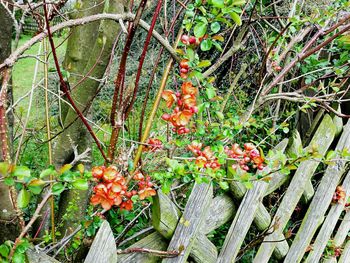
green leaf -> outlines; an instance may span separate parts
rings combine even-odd
[[[214,41],[212,41],[213,44],[218,51],[222,52],[222,48],[220,44],[218,42]]]
[[[210,27],[211,27],[211,31],[215,34],[220,31],[220,27],[221,28],[219,23],[217,22],[213,22],[215,23],[212,23]]]
[[[65,164],[64,166],[60,168],[59,173],[60,174],[62,174],[68,171],[72,168],[72,165],[70,164]]]
[[[55,183],[52,188],[52,192],[54,195],[58,195],[62,193],[65,189],[65,186],[61,183]]]
[[[8,177],[4,179],[4,183],[8,186],[10,186],[14,185],[15,182],[13,178],[9,177]]]
[[[206,94],[208,98],[208,99],[212,99],[213,98],[216,96],[216,92],[214,87],[210,87],[212,88],[207,88],[206,90]]]
[[[211,61],[209,60],[201,60],[203,61],[199,62],[197,66],[200,68],[202,68],[207,67],[211,65]]]
[[[14,171],[13,175],[16,177],[20,180],[24,180],[25,178],[29,178],[31,174],[30,169],[28,167],[22,166],[16,166],[15,170]]]
[[[10,250],[10,249],[7,245],[3,244],[1,245],[0,246],[0,255],[3,257],[7,258],[9,254]]]
[[[40,194],[43,188],[42,186],[28,186],[28,190],[34,194],[36,195]]]
[[[220,181],[222,182],[219,182],[220,187],[224,190],[227,190],[229,187],[228,183],[224,181]]]
[[[0,162],[0,173],[2,176],[6,176],[8,173],[10,166],[10,164],[6,162]]]
[[[82,178],[78,178],[80,179],[75,180],[72,184],[75,189],[80,190],[87,190],[89,186],[87,180]]]
[[[29,248],[30,244],[27,239],[22,239],[20,243],[17,245],[16,249],[16,253],[21,253],[21,254],[25,253],[28,248]]]
[[[212,5],[219,8],[224,8],[225,7],[224,2],[224,0],[212,0]]]
[[[201,50],[203,51],[207,51],[211,49],[212,47],[212,40],[208,39],[206,39],[202,41],[200,45]]]
[[[13,263],[21,263],[25,262],[25,255],[20,253],[14,253],[12,260]]]
[[[44,170],[40,173],[39,177],[42,178],[49,177],[47,176],[53,175],[57,175],[57,172],[51,167],[49,168]]]
[[[25,189],[22,189],[19,193],[17,199],[17,204],[19,208],[24,208],[28,206],[30,200],[30,196],[31,196],[30,192]]]
[[[242,24],[241,18],[240,17],[237,13],[233,12],[231,12],[230,15],[233,21],[239,26],[243,25]]]
[[[200,22],[201,23],[197,23],[194,28],[194,33],[195,37],[199,38],[204,36],[206,34],[207,30],[207,24]]]
[[[216,111],[216,114],[220,120],[223,120],[224,118],[224,116],[222,112],[218,111]]]
[[[189,60],[191,61],[195,60],[195,53],[193,49],[189,48],[187,48],[186,53]]]
[[[241,6],[241,5],[245,4],[246,1],[244,0],[234,0],[232,4],[232,5]]]

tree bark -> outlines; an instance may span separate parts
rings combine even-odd
[[[16,214],[10,198],[10,192],[9,187],[4,184],[5,183],[0,182],[0,244],[7,240],[14,240],[18,236],[19,232],[18,222]],[[1,27],[0,42],[0,64],[11,54],[11,42],[13,21],[5,8],[0,4],[0,23]],[[0,75],[0,83],[2,83],[2,78]],[[11,103],[11,99],[6,101]],[[11,138],[8,143],[11,144]],[[0,161],[5,161],[2,160],[0,155]],[[10,91],[9,94],[13,94]],[[0,148],[1,146],[1,140],[0,142]]]
[[[64,62],[64,68],[71,73],[76,73],[70,75],[69,81],[71,88],[81,79],[74,74],[86,75],[93,66],[94,68],[89,76],[95,79],[102,79],[108,64],[114,42],[120,30],[120,26],[113,21],[103,21],[101,22],[95,22],[88,26],[83,26],[72,29],[72,33],[68,41],[67,50]],[[91,147],[91,143],[90,136],[81,121],[77,120],[59,136],[55,143],[53,154],[55,166],[60,167],[74,158],[73,146],[78,145],[78,151],[82,152]],[[61,233],[72,230],[80,221],[83,217],[88,203],[89,191],[70,190],[63,193],[61,197],[59,209],[59,221],[64,219],[62,224]],[[84,82],[80,83],[78,87],[72,90],[72,95],[78,107],[81,111],[89,107],[89,103],[93,98],[101,82],[88,78]],[[82,16],[89,15],[85,12],[101,13],[104,11],[110,13],[120,13],[124,12],[124,5],[122,1],[118,0],[106,1],[105,5],[97,5],[93,8],[79,13],[78,16]],[[68,126],[76,119],[77,115],[72,108],[64,106],[62,112],[62,118],[64,127]],[[93,4],[91,0],[83,0],[79,9],[84,10]]]

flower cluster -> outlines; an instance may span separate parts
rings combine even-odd
[[[337,186],[335,193],[333,194],[332,203],[334,204],[344,202],[346,197],[345,189],[341,186]]]
[[[203,168],[211,168],[215,170],[220,168],[220,164],[219,164],[217,159],[214,155],[209,146],[207,146],[203,149],[202,150],[203,146],[202,143],[194,142],[192,142],[189,146],[188,144],[188,149],[196,156],[196,160],[195,162],[198,167]]]
[[[119,172],[115,166],[103,167],[105,166],[100,166],[92,168],[92,176],[98,183],[93,189],[93,194],[90,200],[91,204],[95,206],[99,204],[106,210],[110,210],[114,206],[119,206],[120,209],[131,210],[133,207],[133,202],[131,198],[135,195],[139,195],[140,200],[142,200],[149,196],[152,196],[156,194],[155,190],[151,188],[153,185],[150,181],[149,177],[146,178],[139,172],[134,175],[134,179],[138,181],[138,191],[136,190],[128,191],[127,181],[123,175]]]
[[[143,146],[143,151],[148,152],[154,152],[163,148],[163,144],[162,143],[159,139],[153,138],[149,138],[146,143],[147,144]]]
[[[188,123],[190,119],[194,114],[198,112],[196,96],[198,92],[197,88],[193,86],[191,82],[184,82],[181,87],[181,93],[179,92],[175,93],[170,90],[166,90],[162,92],[162,97],[166,102],[167,107],[170,109],[175,102],[177,105],[174,109],[172,114],[168,114],[166,113],[162,115],[162,119],[169,122],[174,126],[173,130],[179,134],[185,134],[190,132],[189,128],[185,127]]]
[[[236,169],[239,167],[243,170],[245,171],[249,171],[250,167],[255,168],[262,170],[264,167],[264,159],[260,154],[260,153],[254,144],[250,143],[245,143],[244,146],[244,150],[240,148],[239,144],[235,143],[231,148],[227,147],[225,147],[225,152],[228,156],[230,158],[237,160],[237,164],[233,164],[231,168]]]
[[[138,171],[134,174],[133,179],[137,181],[138,181],[138,189],[139,189],[138,193],[140,200],[143,200],[148,197],[156,195],[156,191],[151,187],[153,187],[153,183],[150,180],[152,179],[148,176],[144,176],[140,171]]]

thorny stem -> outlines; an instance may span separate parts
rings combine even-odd
[[[68,101],[69,101],[79,117],[88,130],[90,134],[95,142],[101,154],[106,161],[108,161],[108,160],[104,152],[100,143],[95,134],[82,113],[76,105],[72,97],[65,81],[64,80],[60,67],[58,60],[56,51],[51,32],[48,18],[48,14],[46,5],[44,0],[44,12],[46,25],[48,36],[49,41],[52,51],[54,61],[55,65],[59,78],[62,91],[66,94]]]

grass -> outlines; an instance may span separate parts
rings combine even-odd
[[[30,91],[32,87],[35,68],[36,63],[37,59],[31,57],[21,59],[14,65],[13,72],[13,86],[14,100],[15,102]],[[44,112],[43,93],[41,88],[39,86],[34,93],[33,101],[31,111],[29,126],[33,126],[34,123],[44,121]],[[16,113],[23,118],[25,118],[28,110],[29,102],[29,96],[20,101],[16,107]],[[24,53],[26,55],[38,55],[40,44],[41,43],[37,43]],[[43,78],[44,74],[44,67],[42,63],[39,63],[38,68],[38,73],[36,79],[35,84],[39,82]],[[57,53],[60,60],[62,60],[64,56],[66,48],[66,43],[65,43],[57,49]],[[32,37],[27,35],[23,35],[19,42],[19,47],[25,44]],[[54,37],[54,41],[56,46],[60,44],[63,39],[61,38]],[[49,68],[52,68],[54,66],[53,61],[52,54],[49,59]],[[43,48],[41,48],[40,56],[43,54]]]

